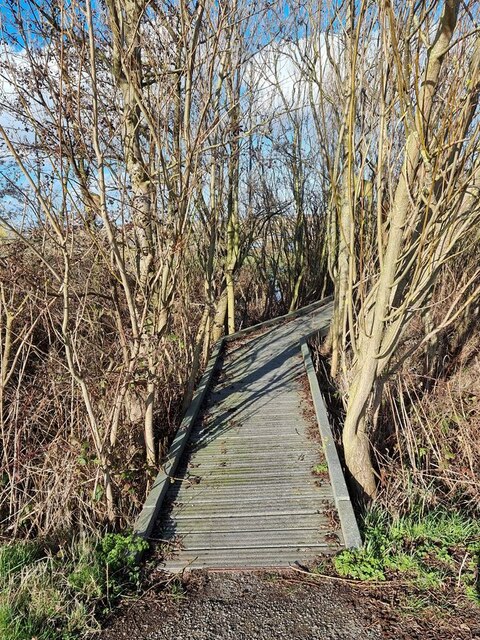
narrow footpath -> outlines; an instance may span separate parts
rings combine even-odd
[[[228,344],[219,375],[208,396],[207,409],[194,427],[186,452],[168,494],[159,520],[160,528],[154,537],[163,541],[166,552],[165,568],[172,571],[203,568],[250,568],[287,567],[292,564],[308,564],[320,554],[335,552],[343,545],[342,533],[337,524],[332,490],[327,473],[319,474],[320,469],[326,469],[318,438],[311,438],[318,431],[314,416],[307,416],[309,406],[304,396],[306,378],[300,344],[301,338],[329,324],[333,305],[329,303],[307,315],[288,320],[260,335]]]

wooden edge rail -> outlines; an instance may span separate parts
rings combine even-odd
[[[330,296],[293,312],[274,318],[239,331],[231,335],[222,337],[214,346],[211,356],[190,405],[185,414],[164,460],[133,528],[133,533],[140,538],[148,540],[154,527],[167,492],[170,485],[173,481],[175,472],[189,438],[193,426],[201,408],[210,384],[225,342],[226,343],[264,328],[272,327],[280,323],[309,313],[327,304],[332,300]],[[135,560],[140,561],[144,552],[138,552]]]
[[[338,512],[343,535],[346,548],[358,548],[362,546],[362,539],[347,486],[342,466],[339,457],[330,425],[327,410],[322,395],[306,338],[302,338],[300,342],[303,359],[308,378],[324,452],[327,464],[336,507]],[[319,331],[314,333],[318,335]]]

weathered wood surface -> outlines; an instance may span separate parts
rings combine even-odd
[[[328,326],[332,310],[331,303],[311,314],[285,322],[264,334],[233,342],[228,347],[219,376],[210,393],[204,416],[193,428],[188,446],[167,495],[155,537],[167,541],[168,552],[165,568],[169,570],[188,568],[283,567],[296,562],[307,563],[320,554],[337,550],[343,543],[342,533],[332,519],[333,497],[329,479],[316,477],[311,470],[323,460],[321,445],[310,436],[316,428],[314,416],[306,416],[305,373],[299,341],[305,335]]]

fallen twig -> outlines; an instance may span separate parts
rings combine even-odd
[[[407,584],[406,582],[401,580],[389,581],[363,581],[350,579],[339,576],[332,576],[327,574],[315,573],[301,569],[292,565],[290,568],[297,572],[313,578],[317,578],[326,579],[363,587],[376,587],[374,588],[389,586],[399,586]],[[318,585],[316,582],[308,582],[305,580],[298,580],[297,583],[304,583]]]

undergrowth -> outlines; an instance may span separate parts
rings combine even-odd
[[[72,640],[98,628],[98,617],[107,611],[120,594],[138,585],[139,578],[135,554],[144,549],[147,543],[130,534],[126,535],[110,533],[99,539],[78,539],[66,546],[55,546],[33,542],[27,542],[7,544],[0,547],[0,639],[8,640]]]
[[[480,522],[457,512],[439,508],[424,514],[414,511],[401,517],[393,518],[385,510],[373,509],[366,515],[363,526],[364,545],[361,549],[345,550],[334,558],[334,567],[340,576],[362,580],[385,581],[393,577],[401,577],[418,591],[437,595],[457,587],[468,597],[480,605],[480,588],[478,575],[480,554]]]

